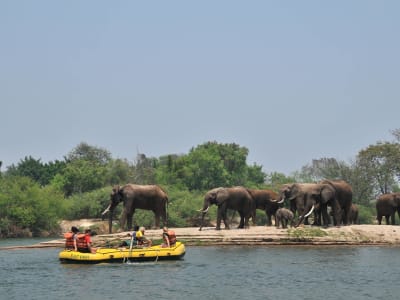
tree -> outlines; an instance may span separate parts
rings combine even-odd
[[[0,237],[21,236],[25,236],[32,233],[36,236],[41,232],[56,230],[59,219],[65,212],[64,207],[65,203],[62,194],[49,187],[42,188],[38,184],[28,177],[10,176],[5,176],[0,181]]]
[[[377,144],[371,145],[365,149],[361,150],[357,155],[356,164],[360,174],[364,174],[366,181],[370,182],[376,194],[382,194],[391,192],[398,184],[398,180],[400,175],[400,143],[378,142]]]
[[[56,174],[62,172],[65,167],[65,162],[58,161],[58,160],[44,164],[41,161],[41,159],[35,159],[29,155],[22,160],[16,166],[13,164],[7,169],[6,176],[21,176],[28,177],[38,183],[42,186],[49,184]]]
[[[106,166],[110,162],[112,158],[110,152],[107,150],[99,147],[91,146],[84,142],[82,142],[73,149],[65,158],[67,162],[78,160],[83,160],[95,163],[99,165]]]
[[[263,183],[266,175],[261,171],[262,167],[255,165],[249,167],[246,163],[248,153],[248,149],[235,144],[222,144],[215,142],[207,142],[190,150],[189,154],[179,158],[175,162],[174,167],[177,167],[176,173],[178,177],[189,190],[205,190],[220,186],[229,186],[244,185],[254,181],[258,184]]]
[[[340,179],[348,181],[349,173],[349,166],[344,162],[338,161],[334,158],[322,158],[318,159],[313,159],[311,163],[302,167],[301,172],[297,175],[305,182],[317,182],[326,179]]]

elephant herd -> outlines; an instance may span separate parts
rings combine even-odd
[[[220,187],[209,190],[204,197],[203,207],[199,210],[201,214],[201,224],[199,230],[203,227],[205,216],[211,205],[217,205],[217,215],[216,230],[221,229],[221,222],[224,222],[226,230],[230,228],[227,218],[227,210],[238,211],[240,218],[239,228],[249,227],[250,218],[255,225],[257,209],[263,210],[267,218],[266,225],[272,226],[272,217],[275,217],[275,225],[285,227],[289,224],[296,227],[303,223],[308,224],[308,218],[313,213],[314,218],[313,225],[324,226],[328,227],[332,219],[335,226],[352,224],[358,224],[358,207],[352,203],[352,188],[348,183],[342,180],[324,180],[317,183],[295,183],[282,185],[278,193],[265,189],[250,189],[243,187]],[[161,219],[166,226],[167,219],[168,194],[157,185],[145,185],[127,184],[123,186],[115,186],[112,190],[110,203],[102,214],[103,218],[109,211],[109,232],[112,233],[112,223],[113,213],[119,202],[123,203],[122,215],[120,220],[122,228],[131,229],[133,216],[136,209],[152,210],[155,216],[155,226],[159,228]],[[386,224],[391,218],[391,224],[395,225],[394,216],[397,210],[400,218],[400,192],[381,195],[377,200],[376,206],[378,223],[381,224],[382,217],[386,217]],[[286,204],[289,209],[282,207]]]

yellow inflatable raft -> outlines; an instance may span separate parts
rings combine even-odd
[[[131,250],[128,248],[99,248],[94,254],[90,253],[83,253],[71,250],[64,250],[59,253],[59,258],[62,263],[84,263],[89,264],[109,262],[124,262],[128,261],[133,262],[156,261],[165,260],[180,260],[185,254],[185,246],[180,242],[176,242],[175,246],[168,248],[163,248],[159,245],[146,248],[132,248]]]

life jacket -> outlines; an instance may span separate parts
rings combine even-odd
[[[78,251],[84,252],[89,250],[88,247],[87,243],[85,239],[85,234],[79,233],[77,233],[76,236],[76,240]],[[65,246],[66,249],[74,249],[74,238],[75,234],[72,232],[68,232],[64,234],[64,238],[66,239]]]
[[[65,248],[68,249],[74,249],[74,233],[72,232],[66,232],[68,233],[64,233],[65,243]]]
[[[176,235],[174,231],[172,230],[168,230],[166,234],[168,238],[170,245],[171,246],[175,244],[177,239],[176,240]]]
[[[78,251],[83,252],[85,252],[89,250],[88,245],[85,238],[85,234],[81,233],[78,233],[77,236],[77,245]]]

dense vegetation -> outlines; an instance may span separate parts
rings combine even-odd
[[[168,210],[170,226],[189,226],[198,224],[199,213],[197,211],[201,206],[204,193],[214,187],[239,185],[255,188],[269,188],[277,191],[282,184],[290,182],[315,182],[326,178],[347,180],[352,186],[354,194],[353,201],[360,205],[361,223],[372,223],[375,211],[373,202],[377,195],[399,190],[398,181],[400,177],[400,131],[396,130],[392,132],[397,140],[393,142],[379,142],[360,151],[354,161],[348,163],[331,158],[316,159],[290,176],[275,172],[264,173],[261,165],[247,165],[248,148],[233,144],[222,144],[215,142],[207,142],[191,149],[188,154],[181,155],[171,154],[156,158],[138,154],[134,163],[124,159],[113,159],[110,152],[105,149],[81,143],[62,159],[45,163],[30,156],[20,160],[18,164],[9,166],[6,170],[0,173],[0,237],[54,234],[58,231],[58,222],[62,219],[99,218],[102,211],[108,204],[112,185],[130,182],[140,184],[158,184],[166,190],[170,199]],[[135,222],[148,226],[154,222],[152,212],[139,211],[135,215]],[[211,210],[209,218],[214,218],[215,210]]]

